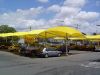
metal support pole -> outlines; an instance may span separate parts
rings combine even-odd
[[[32,28],[32,27],[30,26],[29,28],[31,32]]]
[[[5,37],[6,42],[7,44],[7,37]]]
[[[46,44],[47,40],[47,36],[46,38],[47,34],[45,31],[45,47],[47,47],[47,42]]]
[[[68,40],[68,37],[66,32],[65,42],[66,50],[66,54],[67,56],[69,52],[68,49],[68,42],[67,44]]]
[[[14,40],[12,35],[12,46],[14,41]]]
[[[98,48],[99,46],[99,41],[98,43]]]

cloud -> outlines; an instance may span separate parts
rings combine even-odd
[[[37,15],[39,14],[43,11],[43,7],[38,7],[36,8],[31,8],[27,10],[17,9],[16,13],[14,14],[17,15],[15,14],[19,15],[23,15],[20,17],[26,17],[26,18],[30,17],[28,18],[33,17],[39,16]]]
[[[71,17],[77,14],[81,9],[79,8],[67,7],[69,6],[65,6],[61,7],[61,8],[60,12],[56,14],[57,19],[58,18],[62,18],[63,19],[67,17]]]
[[[38,2],[45,3],[49,2],[49,0],[37,0]]]
[[[83,7],[85,5],[86,1],[87,0],[76,0],[78,1],[74,0],[65,0],[64,5],[71,7]]]
[[[36,20],[38,21],[35,20],[39,15],[41,13],[44,11],[43,7],[38,7],[36,8],[31,8],[26,10],[18,9],[14,12],[11,12],[0,14],[0,24],[6,24],[11,26],[14,27],[19,30],[21,28],[22,29],[26,29],[28,26],[29,24],[29,26],[33,24],[35,25],[36,24],[37,25],[38,22],[40,26],[41,25],[44,24],[40,21],[42,20]],[[34,25],[34,27],[35,27],[35,26]],[[36,23],[36,22],[37,22],[37,23]]]
[[[85,0],[76,0],[78,1],[74,0],[65,0],[62,6],[60,6],[59,11],[58,13],[56,10],[57,14],[56,12],[54,19],[50,20],[50,23],[55,26],[58,25],[64,25],[74,27],[76,28],[78,24],[78,26],[79,30],[85,33],[91,34],[90,33],[96,32],[97,29],[96,24],[97,22],[95,21],[100,20],[100,13],[96,12],[90,12],[82,11],[82,9],[85,5],[87,1]],[[48,8],[52,8],[52,11],[55,11],[54,7],[56,5],[52,5],[52,6]],[[58,9],[57,5],[56,6]],[[100,31],[99,28],[98,30]]]
[[[53,5],[47,8],[49,9],[46,10],[53,12],[60,12],[61,6],[57,5]]]
[[[22,19],[23,18],[24,19],[33,18],[37,17],[41,12],[42,14],[43,8],[44,7],[39,7],[35,8],[31,8],[26,10],[18,9],[14,12],[11,12],[0,14],[1,21],[3,19],[4,20],[6,20],[9,19],[7,20],[12,19],[10,20],[17,19]]]
[[[9,12],[1,14],[0,15],[0,24],[7,24],[14,27],[18,30],[23,31],[28,31],[30,26],[33,28],[31,29],[38,29],[47,28],[60,25],[64,25],[74,27],[76,28],[78,23],[78,26],[79,30],[85,33],[89,33],[89,34],[98,31],[96,30],[100,31],[100,27],[99,29],[96,25],[100,24],[100,13],[98,12],[91,12],[93,11],[89,12],[88,10],[88,12],[84,10],[84,12],[82,9],[85,5],[86,4],[86,0],[65,0],[63,4],[64,5],[60,5],[56,4],[50,6],[46,8],[40,7],[35,8],[23,9],[25,10],[21,9],[18,9],[14,12]],[[47,13],[51,13],[50,16],[47,16],[43,18],[43,17],[41,18],[42,14],[44,16],[45,12],[47,15]],[[48,20],[47,21],[46,17],[52,17],[52,11],[53,13],[53,18],[51,18]]]
[[[80,11],[81,12],[77,14],[76,18],[83,21],[94,21],[100,17],[100,13],[94,12],[92,12]]]
[[[44,24],[45,26],[46,27],[45,23],[46,25],[46,21],[42,19],[37,20],[33,19],[29,19],[31,20],[19,20],[21,21],[17,24],[19,25],[15,25],[17,29],[22,29],[26,30],[24,31],[29,30],[30,25],[32,29],[40,29],[41,26],[41,29],[44,28]],[[21,26],[20,26],[22,22],[22,24],[25,24]],[[24,27],[25,27],[25,28],[24,29]]]

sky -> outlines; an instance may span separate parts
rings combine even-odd
[[[0,0],[0,25],[4,25],[6,24],[10,26],[15,28],[18,31],[29,31],[30,25],[32,29],[42,29],[49,28],[51,27],[64,25],[65,26],[70,26],[76,28],[82,32],[89,34],[93,33],[95,32],[100,33],[100,26],[96,26],[99,25],[100,25],[100,0]]]

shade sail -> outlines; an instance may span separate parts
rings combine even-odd
[[[60,37],[55,37],[52,39],[59,40],[64,40],[66,38]]]
[[[17,32],[12,35],[15,36],[25,36],[30,35],[34,36],[37,35],[42,32],[46,30],[42,29],[38,29],[40,30],[34,30],[27,32]]]
[[[68,38],[71,40],[87,40],[87,38],[83,37],[82,38],[78,37],[76,38]]]
[[[37,30],[33,30],[27,33],[30,35],[37,35],[45,31],[45,29],[41,29]]]
[[[86,38],[92,40],[100,40],[100,35],[87,35]]]
[[[16,32],[15,34],[14,32],[12,36],[21,36],[28,35],[28,32]]]
[[[41,30],[33,30],[29,32],[20,32],[10,33],[6,33],[0,34],[0,37],[4,37],[15,36],[19,36],[20,37],[21,36],[30,35],[34,36],[37,35],[42,32],[46,30],[42,29],[39,29]]]
[[[0,37],[4,37],[13,36],[13,33],[2,33],[1,35],[0,33]]]
[[[6,33],[0,34],[0,37],[4,37],[15,36],[21,36],[29,34],[26,32],[16,32],[14,33]]]
[[[74,40],[87,40],[87,38],[83,37],[82,38],[78,37],[76,38],[77,37],[73,38],[69,38],[67,39]],[[56,37],[53,39],[58,40],[64,40],[66,38],[60,37]]]
[[[38,37],[38,33],[39,35],[40,33],[45,31],[45,29],[41,29],[37,30],[33,30],[27,33],[29,34],[25,35],[26,38],[28,36],[36,38]]]
[[[58,26],[56,27],[50,28],[39,34],[40,36],[40,37],[49,38],[58,36],[59,37],[84,37],[84,35],[79,31],[74,28],[70,27],[62,26]],[[45,36],[46,34],[46,37]]]

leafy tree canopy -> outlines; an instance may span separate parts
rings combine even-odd
[[[98,34],[94,32],[92,35],[96,35]]]
[[[7,25],[0,25],[0,33],[7,33],[12,32],[16,32],[15,28],[11,27],[10,27]]]

